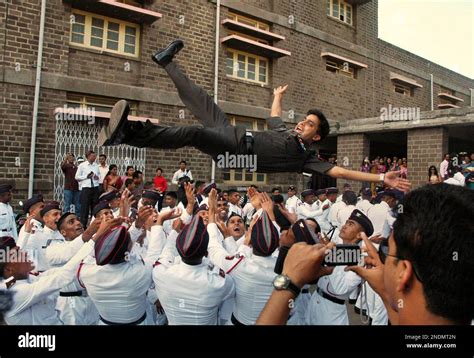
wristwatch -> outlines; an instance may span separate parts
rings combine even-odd
[[[380,176],[380,180],[383,184],[384,182],[385,174],[383,173],[381,173]]]
[[[289,277],[285,275],[277,275],[273,281],[273,285],[275,289],[279,291],[284,290],[288,290],[292,292],[295,296],[295,299],[299,294],[301,290],[301,289],[292,283]]]

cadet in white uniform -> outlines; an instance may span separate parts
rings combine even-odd
[[[234,212],[239,215],[243,217],[243,212],[242,208],[238,204],[241,197],[241,196],[236,189],[229,189],[228,192],[229,208],[228,215],[230,215]]]
[[[13,307],[9,310],[5,316],[5,322],[9,325],[58,325],[62,324],[55,309],[56,301],[56,292],[73,281],[76,267],[80,262],[84,258],[93,250],[94,244],[92,240],[82,247],[71,259],[67,264],[60,268],[52,269],[37,276],[30,275],[29,273],[34,267],[31,262],[27,260],[26,252],[16,247],[13,242],[9,243],[3,237],[0,241],[0,247],[3,251],[8,247],[10,252],[17,257],[10,262],[0,264],[0,275],[4,280],[12,276],[17,281],[9,288],[13,293]],[[24,260],[17,260],[19,254]],[[11,252],[16,251],[16,255]]]
[[[328,206],[324,206],[318,207],[315,203],[315,197],[314,192],[311,188],[302,192],[301,195],[303,202],[300,202],[297,208],[297,216],[298,220],[303,219],[311,218],[320,221],[318,220],[328,208]]]
[[[316,292],[313,293],[307,312],[307,318],[306,323],[310,325],[348,325],[349,323],[345,302],[349,297],[353,291],[357,289],[361,281],[359,276],[350,271],[346,272],[344,270],[346,266],[336,266],[331,275],[321,277],[318,281]],[[344,244],[355,244],[362,239],[361,233],[364,232],[368,236],[372,235],[373,231],[373,227],[369,219],[356,208],[341,229],[340,234]]]
[[[186,227],[178,235],[176,231],[172,231],[167,240],[166,246],[153,271],[153,278],[157,295],[168,319],[169,325],[217,325],[219,308],[225,300],[233,296],[236,291],[232,279],[216,266],[210,265],[208,261],[203,259],[206,252],[209,238],[203,219],[197,214]],[[165,237],[160,227],[160,236]],[[178,252],[180,257],[175,257]]]
[[[76,276],[72,283],[60,290],[56,308],[59,312],[59,317],[64,325],[96,325],[99,319],[99,314],[92,301],[84,288],[80,286]],[[49,262],[54,264],[54,266],[60,266],[61,262],[66,263],[83,244],[80,242],[85,242],[89,241],[95,231],[97,231],[99,221],[95,221],[84,231],[83,227],[78,217],[74,213],[67,212],[61,216],[57,223],[58,230],[65,239],[63,243],[56,243],[51,245],[47,248],[46,257],[53,260]],[[75,271],[79,268],[78,264]]]
[[[17,242],[18,236],[16,225],[15,218],[11,205],[9,204],[12,198],[12,185],[2,184],[0,186],[0,236],[6,236],[13,237]]]
[[[370,210],[373,206],[370,202],[372,195],[370,188],[364,188],[362,191],[361,196],[361,200],[356,204],[356,208],[361,211],[366,215],[368,215],[369,208]]]
[[[297,213],[297,209],[301,202],[301,200],[297,197],[296,192],[297,194],[296,187],[294,186],[289,186],[288,189],[288,198],[286,201],[285,206],[288,211],[295,214]]]
[[[273,217],[273,204],[267,194],[257,194],[265,201],[261,203],[264,209],[248,234],[253,248],[243,245],[235,256],[229,256],[219,239],[219,231],[214,221],[215,205],[215,193],[211,192],[209,198],[209,220],[208,229],[209,235],[208,256],[212,262],[226,271],[234,280],[236,287],[235,309],[231,319],[233,325],[254,325],[261,311],[265,305],[273,290],[274,269],[277,258],[272,255],[279,245],[279,231]]]
[[[333,227],[330,222],[330,220],[329,216],[330,210],[325,210],[321,216],[317,220],[322,232],[326,233],[330,232]],[[322,203],[323,207],[323,208],[328,206],[331,207],[335,202],[337,197],[338,189],[333,187],[326,189],[326,195],[327,199]],[[334,234],[333,237],[335,237]]]
[[[18,236],[17,247],[23,248],[25,240],[27,240],[30,234],[43,230],[43,224],[41,220],[41,216],[40,212],[44,207],[44,202],[42,194],[34,195],[26,201],[23,206],[24,213],[28,215],[29,224],[25,223],[21,228]],[[28,227],[30,232],[26,232]]]

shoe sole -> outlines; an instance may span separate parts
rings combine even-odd
[[[110,118],[107,125],[104,126],[101,130],[98,137],[98,146],[107,146],[112,145],[112,140],[117,133],[123,122],[127,120],[130,109],[128,102],[125,100],[119,100],[114,106],[111,112]]]

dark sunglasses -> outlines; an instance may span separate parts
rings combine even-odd
[[[400,256],[389,254],[389,244],[388,239],[383,239],[385,240],[382,240],[379,246],[379,252],[378,250],[379,257],[382,263],[385,264],[386,258],[389,256],[396,258],[400,260],[408,260],[408,259],[400,257]],[[417,269],[413,261],[409,260],[412,264],[415,275],[420,282],[422,282],[422,281],[419,274]]]

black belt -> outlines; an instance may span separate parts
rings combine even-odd
[[[242,323],[236,319],[233,313],[232,312],[231,318],[231,322],[236,326],[244,326],[246,325]]]
[[[9,229],[3,229],[0,231],[4,232],[7,232],[13,230],[11,228]]]
[[[74,291],[72,292],[60,292],[59,295],[61,297],[79,297],[83,296],[83,291]]]
[[[349,303],[351,304],[355,304],[357,301],[357,299],[349,299]]]
[[[301,294],[305,294],[309,293],[309,289],[302,289],[301,292]]]
[[[345,304],[345,300],[339,299],[328,294],[322,290],[318,287],[317,290],[318,294],[332,302],[336,303],[337,304],[343,305]]]
[[[118,323],[109,321],[100,316],[100,320],[108,325],[119,325],[124,326],[137,325],[143,322],[146,318],[146,312],[145,312],[142,317],[135,321],[128,323]]]

